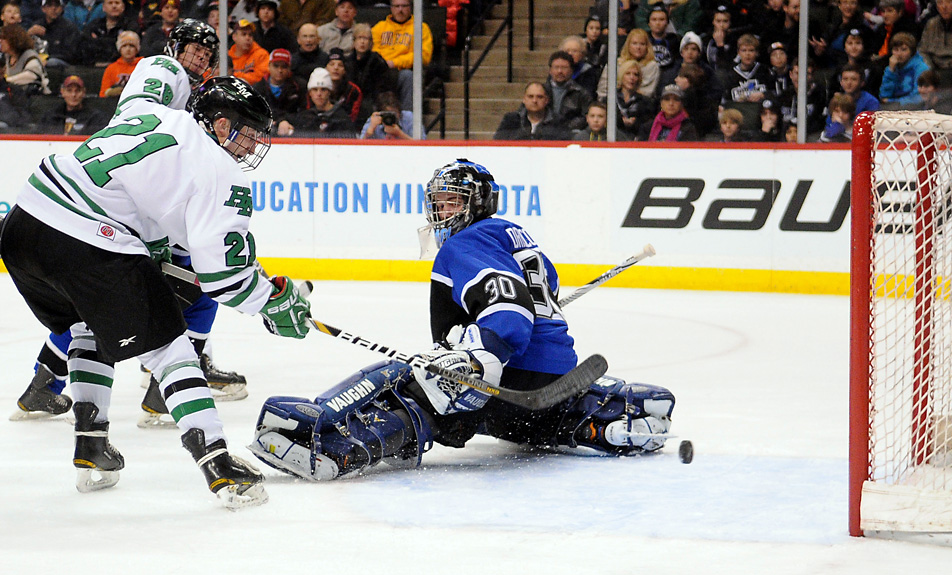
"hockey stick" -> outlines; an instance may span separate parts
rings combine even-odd
[[[195,285],[201,285],[196,274],[186,269],[167,262],[162,262],[161,269],[165,274]],[[306,281],[295,284],[301,297],[308,298],[313,290],[313,283],[309,280],[304,280]],[[270,277],[256,259],[255,268],[261,273],[270,280]]]
[[[564,306],[611,279],[630,267],[649,257],[653,256],[657,253],[651,244],[646,244],[641,252],[635,255],[609,270],[593,280],[575,290],[572,294],[558,301],[560,307]]]
[[[316,330],[427,371],[454,382],[487,393],[507,402],[533,411],[548,408],[587,388],[590,384],[606,373],[608,365],[604,357],[596,354],[588,358],[573,369],[548,385],[533,391],[520,391],[491,385],[478,378],[443,368],[426,361],[421,357],[408,355],[397,350],[317,321],[309,317],[309,322]],[[162,268],[164,273],[187,282],[198,283],[197,275],[193,272],[163,261]]]
[[[548,385],[533,391],[519,391],[489,384],[480,379],[445,368],[426,361],[422,357],[408,355],[399,351],[309,318],[311,325],[318,331],[382,354],[396,360],[425,370],[448,380],[492,395],[503,401],[534,411],[551,407],[585,389],[606,372],[608,367],[607,362],[603,356],[596,354],[591,356],[570,371]]]

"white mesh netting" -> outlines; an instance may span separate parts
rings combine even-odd
[[[893,112],[877,114],[873,142],[870,302],[870,482],[914,487],[920,490],[952,492],[952,283],[952,117],[926,113]]]

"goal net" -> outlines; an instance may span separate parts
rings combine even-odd
[[[880,112],[861,114],[854,125],[851,192],[852,224],[851,269],[850,432],[849,526],[852,536],[874,531],[915,532],[952,532],[952,117],[928,112]]]

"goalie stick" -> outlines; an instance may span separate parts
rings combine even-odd
[[[653,256],[657,253],[651,244],[646,244],[641,252],[624,261],[624,262],[612,268],[595,279],[580,287],[568,296],[558,301],[560,307],[564,306],[611,279],[630,267],[649,257]]]
[[[573,369],[548,385],[533,391],[520,391],[492,385],[474,377],[449,370],[425,361],[421,357],[408,355],[397,350],[317,321],[309,317],[309,321],[316,330],[427,371],[454,382],[487,393],[507,402],[534,411],[550,407],[586,389],[589,385],[607,372],[607,362],[603,356],[596,354],[588,358]],[[187,282],[198,284],[197,275],[193,272],[163,261],[161,266],[164,273]]]
[[[447,369],[426,361],[421,357],[408,355],[399,351],[309,318],[310,323],[318,331],[382,354],[391,358],[425,370],[448,380],[492,395],[503,401],[534,411],[551,407],[589,387],[593,382],[606,373],[608,366],[604,357],[598,354],[592,355],[570,371],[544,387],[530,391],[519,391],[489,384],[482,380],[471,376]]]

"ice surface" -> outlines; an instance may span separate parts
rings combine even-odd
[[[438,447],[425,456],[423,469],[395,470],[382,466],[359,478],[319,484],[300,482],[267,468],[269,504],[233,514],[218,507],[174,430],[138,429],[135,425],[143,392],[135,362],[119,364],[111,412],[111,438],[128,464],[117,487],[85,496],[74,489],[71,428],[61,421],[11,423],[5,419],[31,377],[34,358],[45,335],[5,275],[0,275],[0,379],[0,437],[5,447],[0,466],[0,573],[309,573],[593,573],[807,574],[946,573],[952,560],[952,550],[942,547],[846,536],[848,301],[841,297],[638,290],[599,288],[565,308],[581,356],[600,351],[608,358],[612,375],[669,387],[677,397],[672,433],[693,440],[697,454],[692,466],[678,463],[676,439],[659,456],[624,458],[537,453],[480,437],[462,451]],[[213,333],[215,362],[248,375],[250,395],[245,401],[219,404],[232,450],[245,458],[260,404],[271,394],[311,396],[379,357],[368,351],[314,332],[301,342],[268,335],[259,320],[222,308]],[[426,284],[318,282],[312,297],[314,316],[329,324],[411,352],[428,348]]]

